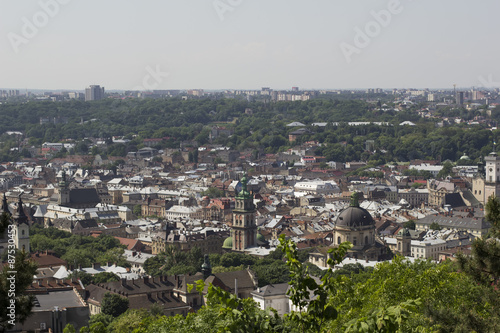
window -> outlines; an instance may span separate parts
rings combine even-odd
[[[337,243],[340,244],[341,244],[341,238],[342,237],[338,236]]]

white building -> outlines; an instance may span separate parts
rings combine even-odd
[[[297,182],[294,187],[294,190],[298,192],[305,192],[309,194],[330,194],[341,193],[340,189],[336,183],[332,179],[332,181],[313,180],[311,181],[307,181]]]

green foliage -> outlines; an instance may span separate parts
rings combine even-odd
[[[203,196],[207,196],[210,198],[217,198],[224,197],[225,194],[223,190],[213,187],[209,187],[206,191],[202,191],[200,194]]]
[[[133,207],[133,214],[138,217],[142,215],[141,205],[138,204]]]
[[[122,297],[120,295],[107,292],[103,297],[101,304],[101,309],[102,313],[113,316],[113,317],[117,317],[123,313],[128,309],[129,303],[128,298]]]
[[[39,227],[32,227],[30,230],[30,243],[32,251],[38,251],[53,250],[55,254],[65,260],[71,265],[80,265],[83,267],[88,267],[93,263],[100,262],[104,264],[108,261],[115,262],[125,265],[124,259],[119,258],[118,254],[122,251],[122,246],[118,240],[111,236],[107,235],[101,235],[96,238],[89,236],[82,236],[76,235],[51,227],[43,229]]]
[[[409,229],[414,230],[416,229],[416,225],[414,220],[410,220],[408,221],[404,223],[403,222],[403,227]]]
[[[64,333],[76,333],[76,329],[74,327],[71,323],[69,323],[64,327],[63,332]]]
[[[295,243],[280,236],[280,248],[285,254],[290,272],[290,280],[289,284],[293,286],[288,292],[290,299],[297,310],[290,313],[289,317],[292,322],[296,323],[302,331],[320,331],[323,325],[327,321],[334,320],[337,316],[337,311],[333,305],[329,303],[329,297],[336,294],[336,285],[333,277],[331,267],[321,279],[321,284],[310,275],[307,266],[302,265],[298,258],[297,248]],[[330,256],[327,263],[332,266],[341,262],[349,249],[353,246],[350,242],[341,243],[337,248],[331,248],[328,252]]]
[[[438,224],[440,223],[434,222],[430,224],[429,229],[432,230],[441,230],[441,226]]]

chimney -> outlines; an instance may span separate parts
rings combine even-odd
[[[100,264],[98,263],[93,263],[92,266],[93,269],[96,269],[100,268]]]
[[[143,281],[145,284],[149,283],[149,277],[148,276],[144,276]]]
[[[121,285],[123,286],[127,286],[127,282],[126,278],[122,278],[121,281]]]
[[[238,297],[238,281],[239,280],[235,279],[235,296]]]

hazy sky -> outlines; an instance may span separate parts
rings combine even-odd
[[[82,89],[91,84],[100,84],[108,90],[143,87],[147,89],[259,89],[265,85],[275,89],[290,89],[293,85],[304,89],[341,88],[444,88],[478,86],[500,86],[499,0],[403,0],[399,1],[357,0],[139,0],[0,0],[0,88],[59,89]]]

